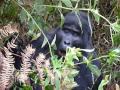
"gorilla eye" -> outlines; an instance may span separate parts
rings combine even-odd
[[[75,31],[72,32],[74,36],[79,36],[79,33],[77,32],[73,32]]]

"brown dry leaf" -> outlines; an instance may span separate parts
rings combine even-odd
[[[5,26],[4,25],[1,29],[0,27],[0,39],[2,39],[2,37],[5,37],[10,35],[14,33],[18,33],[20,31],[18,30],[19,24],[15,23],[16,24],[9,24]]]
[[[20,70],[20,75],[18,76],[18,80],[24,83],[26,83],[26,82],[28,79],[29,78],[28,75],[30,73],[31,69],[31,59],[30,58],[33,53],[34,53],[35,49],[33,49],[31,45],[28,45],[24,51],[23,52],[22,54],[21,52],[22,58],[22,66]]]
[[[0,90],[6,90],[6,88],[9,88],[13,83],[13,74],[15,69],[13,64],[14,62],[14,58],[10,55],[12,55],[10,51],[5,47],[4,46],[5,56],[0,52],[0,58],[1,56],[0,60],[1,58],[1,63],[2,65],[0,67],[1,67],[0,74]]]
[[[7,48],[11,51],[12,51],[12,48],[16,48],[17,46],[15,43],[15,39],[12,39],[10,43],[9,41],[7,44]]]
[[[115,84],[116,90],[120,90],[120,87],[117,83],[116,86]]]
[[[1,52],[0,53],[0,74],[2,70],[3,59],[3,56]]]
[[[49,74],[49,76],[51,76],[55,77],[51,74],[53,74],[51,70],[50,69],[50,60],[46,59],[44,54],[40,53],[38,57],[37,57],[35,62],[34,62],[36,66],[39,76],[40,80],[43,81],[44,81],[44,76],[45,78],[44,73],[44,69],[46,69]],[[52,78],[51,77],[51,79],[52,79]]]
[[[108,85],[106,89],[104,90],[120,90],[120,86],[116,83]]]

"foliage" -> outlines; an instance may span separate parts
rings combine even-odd
[[[12,76],[13,78],[14,69],[15,69],[13,64],[14,62],[14,58],[10,55],[12,55],[10,51],[6,48],[4,48],[4,49],[6,53],[6,57],[3,57],[5,56],[1,53],[0,53],[2,65],[2,69],[0,75],[0,88],[3,90],[10,84],[11,80]]]
[[[15,77],[13,77],[13,81],[14,80],[16,76],[16,78],[19,83],[23,83],[21,87],[22,88],[26,90],[26,88],[31,87],[28,82],[29,82],[29,73],[30,75],[31,80],[33,80],[35,84],[39,84],[41,83],[43,89],[44,89],[50,86],[55,89],[60,90],[60,88],[67,89],[69,89],[68,90],[72,88],[76,85],[77,85],[74,81],[74,76],[79,72],[74,69],[75,68],[73,60],[75,60],[72,58],[76,57],[77,58],[76,54],[78,51],[78,49],[73,48],[68,49],[68,51],[65,57],[64,61],[64,63],[62,57],[59,61],[58,58],[55,56],[51,57],[51,61],[52,61],[50,64],[50,60],[46,60],[44,55],[40,53],[36,60],[33,61],[34,66],[31,66],[31,61],[30,57],[31,55],[34,51],[35,50],[31,48],[33,47],[28,46],[27,45],[26,50],[23,51],[22,56],[22,63],[23,63],[21,68],[20,71],[16,71],[14,68],[13,64],[14,62],[12,57],[11,56],[11,52],[8,51],[6,47],[5,50],[6,55],[4,56],[3,55],[1,52],[1,56],[2,54],[1,60],[3,60],[2,68],[0,79],[1,79],[0,84],[0,85],[3,90],[6,88],[8,88],[7,85],[11,83],[7,82],[11,79],[7,77],[11,77],[11,75],[13,75],[14,70],[16,73]],[[12,87],[15,88],[19,88],[16,86]],[[40,83],[37,81],[40,80]],[[82,55],[80,54],[79,54],[80,56]],[[4,60],[8,59],[7,60],[7,61]],[[34,73],[35,71],[37,73]],[[15,83],[15,81],[12,82]],[[75,51],[74,53],[72,52]],[[8,66],[3,66],[6,65]],[[33,68],[32,70],[30,69]],[[32,72],[33,70],[34,72]],[[4,75],[4,79],[3,77]],[[6,56],[6,59],[5,57]],[[7,69],[4,69],[5,68]],[[18,73],[20,74],[17,74]],[[37,76],[39,77],[36,77]]]
[[[15,40],[12,40],[14,41],[10,43],[9,42],[7,47],[4,47],[4,43],[0,46],[5,48],[3,48],[5,55],[4,54],[0,52],[0,67],[3,67],[0,71],[0,86],[3,90],[11,87],[11,85],[8,85],[12,82],[14,90],[16,88],[23,89],[27,90],[28,88],[32,90],[32,86],[30,85],[29,80],[30,78],[32,80],[34,84],[41,84],[43,89],[48,90],[52,89],[51,90],[55,89],[60,90],[60,88],[63,90],[69,90],[75,86],[76,86],[76,82],[75,84],[74,79],[78,72],[75,68],[74,59],[78,60],[79,57],[82,57],[80,50],[73,48],[69,48],[66,52],[66,56],[60,59],[56,56],[54,54],[51,47],[53,47],[56,39],[56,35],[54,38],[52,42],[53,43],[49,43],[45,35],[44,34],[43,30],[48,30],[59,25],[63,26],[62,25],[64,21],[64,14],[70,11],[84,11],[88,12],[92,17],[93,15],[94,22],[103,27],[111,33],[107,34],[110,38],[109,43],[112,43],[112,48],[114,49],[110,49],[106,55],[99,56],[98,59],[100,59],[102,63],[102,68],[100,70],[90,63],[96,59],[89,58],[85,58],[85,61],[84,61],[79,64],[86,63],[89,68],[92,72],[94,74],[98,77],[101,73],[101,70],[104,75],[105,77],[102,81],[99,87],[99,90],[103,90],[103,87],[108,84],[113,82],[111,81],[118,82],[120,82],[115,79],[119,79],[120,77],[119,67],[120,63],[120,50],[119,46],[120,42],[120,4],[119,0],[110,0],[108,3],[108,0],[4,0],[0,1],[0,35],[0,40],[4,40],[7,41],[6,38],[9,39],[9,36],[13,35],[14,33],[18,33],[18,36],[20,31],[16,30],[18,26],[10,24],[13,23],[19,22],[20,23],[24,23],[27,25],[28,29],[27,33],[24,33],[28,36],[32,38],[32,40],[36,39],[38,37],[42,34],[43,34],[45,38],[42,46],[43,46],[48,43],[49,45],[51,56],[52,56],[50,60],[46,59],[44,55],[40,53],[36,60],[32,60],[35,62],[31,62],[31,55],[34,51],[30,46],[26,47],[26,48],[21,55],[23,64],[22,65],[21,69],[19,71],[14,69],[13,62],[14,64],[14,59],[11,55],[13,54],[11,50],[11,48],[15,48],[16,45],[14,45]],[[110,8],[106,6],[106,7],[105,8],[103,4],[100,3],[105,3],[105,5],[111,6]],[[102,5],[105,9],[101,9]],[[110,1],[112,4],[108,5]]]

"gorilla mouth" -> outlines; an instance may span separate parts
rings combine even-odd
[[[66,53],[66,51],[64,50],[59,50],[58,53],[59,56],[61,56],[65,57]]]

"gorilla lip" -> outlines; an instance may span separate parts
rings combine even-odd
[[[59,50],[58,53],[59,56],[65,56],[66,55],[66,51],[62,50]]]

